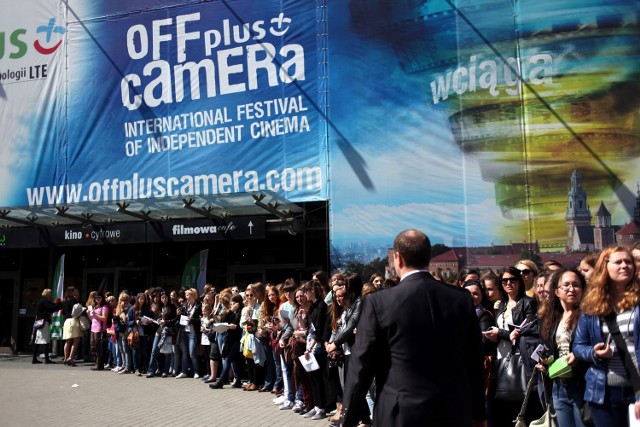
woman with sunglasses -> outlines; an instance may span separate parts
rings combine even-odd
[[[524,259],[517,262],[514,267],[520,271],[525,287],[525,294],[531,298],[535,298],[535,292],[534,281],[538,273],[538,269],[535,263],[532,260]]]
[[[640,301],[640,289],[636,275],[634,261],[631,251],[624,246],[615,246],[605,249],[600,255],[581,306],[583,313],[578,322],[574,348],[574,353],[579,360],[587,363],[588,367],[585,377],[586,383],[584,398],[589,404],[591,414],[596,427],[620,427],[628,425],[628,406],[635,403],[634,411],[636,418],[640,418],[640,403],[635,396],[627,368],[613,338],[609,339],[610,331],[605,318],[609,317],[617,326],[633,363],[631,369],[637,370],[640,348],[640,333],[634,332],[640,330],[640,316],[637,309]]]
[[[482,333],[487,339],[497,344],[496,364],[493,371],[498,373],[498,365],[509,355],[520,353],[520,357],[523,362],[523,368],[527,376],[527,381],[531,377],[534,366],[529,356],[531,347],[535,348],[538,342],[535,301],[525,295],[525,285],[520,270],[515,267],[506,267],[501,276],[501,299],[495,314],[496,326]],[[488,405],[489,417],[492,417],[494,426],[504,426],[511,425],[516,418],[523,400],[507,400],[494,395],[501,379],[497,377],[491,388]],[[535,414],[542,413],[539,403],[535,405],[536,399],[531,399],[525,418],[528,422],[534,419]]]
[[[261,282],[248,285],[244,293],[245,301],[245,306],[242,310],[241,319],[241,323],[243,331],[242,342],[242,349],[245,356],[249,381],[247,385],[242,388],[246,391],[254,391],[259,389],[260,385],[264,380],[264,367],[259,364],[255,363],[253,354],[250,355],[246,349],[250,339],[255,347],[261,345],[258,339],[255,339],[255,334],[257,330],[262,298],[264,295],[264,286]]]
[[[547,348],[551,350],[553,357],[549,362],[565,358],[571,367],[573,371],[553,379],[552,396],[558,427],[584,427],[579,413],[583,405],[582,394],[584,390],[583,373],[578,369],[578,362],[572,350],[574,342],[576,329],[580,313],[580,303],[586,283],[584,278],[577,270],[567,270],[563,269],[550,276],[550,292],[548,298],[538,311],[540,322],[540,338]],[[535,366],[543,372],[547,372],[547,367],[540,364]]]

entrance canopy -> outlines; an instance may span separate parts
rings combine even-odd
[[[29,247],[131,243],[145,243],[168,241],[264,238],[267,223],[274,223],[294,234],[302,229],[300,218],[304,211],[300,206],[273,192],[263,192],[132,200],[100,203],[83,202],[77,204],[34,207],[18,207],[0,208],[0,247]]]

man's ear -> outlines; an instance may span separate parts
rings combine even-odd
[[[394,259],[395,267],[396,271],[399,271],[404,268],[405,263],[401,255],[396,251],[394,254]]]

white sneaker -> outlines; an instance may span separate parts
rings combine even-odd
[[[184,373],[181,373],[179,374],[174,378],[178,379],[182,378],[186,378],[188,376]]]
[[[283,404],[279,406],[279,410],[288,410],[293,408],[294,407],[294,403],[291,401],[288,400],[283,403]]]
[[[303,415],[303,418],[310,418],[316,415],[317,411],[315,407],[314,407]]]
[[[119,367],[115,367],[110,370],[113,372],[118,372],[122,369]]]
[[[195,379],[199,379],[201,377],[196,373],[195,373],[193,378]]]
[[[301,409],[304,405],[303,401],[297,400],[294,405],[292,409],[295,412],[300,412]]]
[[[276,405],[280,405],[284,403],[286,400],[285,396],[284,395],[273,399],[273,403]]]
[[[319,420],[327,417],[326,412],[323,410],[316,410],[316,411],[315,415],[310,418],[313,420]]]

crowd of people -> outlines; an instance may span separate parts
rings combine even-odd
[[[366,283],[355,273],[329,275],[319,270],[307,281],[300,284],[291,278],[279,284],[252,283],[242,290],[235,286],[218,291],[209,283],[201,294],[195,289],[169,291],[154,287],[136,295],[92,292],[84,303],[77,288],[67,287],[64,300],[53,301],[46,289],[37,307],[37,318],[45,325],[34,331],[34,364],[48,342],[51,313],[63,309],[64,364],[73,367],[80,350],[93,363],[92,370],[110,370],[117,374],[182,379],[199,379],[211,389],[236,388],[271,395],[277,409],[290,411],[315,420],[329,418],[331,425],[339,425],[352,351],[356,343],[363,304],[370,294],[398,286],[398,282],[375,273]],[[481,334],[487,421],[489,426],[511,426],[521,410],[525,389],[505,389],[502,366],[517,359],[526,384],[533,383],[535,393],[528,401],[524,415],[526,424],[541,417],[550,403],[559,427],[584,426],[587,418],[597,427],[627,426],[629,404],[640,419],[640,408],[633,385],[640,356],[640,334],[634,333],[640,320],[636,310],[640,301],[640,244],[632,247],[614,246],[585,256],[576,268],[567,268],[554,261],[541,266],[528,259],[497,271],[461,270],[457,280],[446,284],[435,272],[425,272],[443,283],[432,285],[458,287],[468,290],[477,318],[477,333]],[[377,390],[375,378],[349,405],[357,410],[359,425],[371,426]],[[557,376],[549,375],[558,360],[570,367]],[[447,357],[448,350],[433,342],[440,357]],[[415,340],[427,340],[416,325]],[[615,342],[621,338],[626,346],[621,351]]]
[[[336,411],[330,420],[337,425],[339,420],[342,394],[349,357],[349,347],[353,345],[361,300],[367,294],[395,285],[396,281],[374,274],[366,284],[358,274],[333,274],[330,278],[326,272],[317,271],[311,279],[301,284],[290,278],[279,284],[252,283],[242,290],[234,286],[217,291],[213,285],[207,283],[201,295],[195,288],[167,292],[160,288],[152,288],[132,296],[126,289],[116,296],[108,292],[91,291],[86,301],[81,301],[79,289],[67,286],[64,300],[52,301],[50,289],[44,292],[37,309],[37,318],[45,320],[46,328],[34,330],[35,342],[33,363],[39,363],[38,354],[45,353],[46,363],[53,363],[45,349],[50,340],[51,314],[59,310],[63,312],[63,364],[76,368],[79,353],[84,362],[91,361],[93,371],[109,370],[118,374],[181,379],[186,378],[199,379],[211,389],[222,389],[226,386],[271,395],[278,409],[291,411],[315,420],[327,418],[329,412]],[[368,409],[373,401],[373,393],[361,404]],[[314,360],[317,368],[307,371],[303,365]],[[365,425],[372,424],[368,415],[362,420]]]

